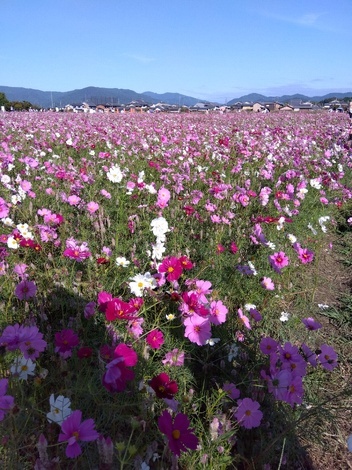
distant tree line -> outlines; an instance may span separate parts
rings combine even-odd
[[[35,105],[34,105],[28,101],[9,101],[4,93],[0,92],[0,107],[4,106],[6,111],[27,111],[30,109],[40,109]]]

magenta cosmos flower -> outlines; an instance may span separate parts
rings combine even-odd
[[[289,265],[289,259],[283,251],[272,254],[274,255],[269,255],[269,261],[271,265],[276,272],[281,273],[281,269]]]
[[[149,346],[153,349],[160,349],[164,342],[164,338],[163,334],[160,330],[156,329],[154,330],[153,330],[147,335],[146,340]]]
[[[168,257],[163,260],[158,269],[159,274],[160,273],[164,273],[166,274],[166,278],[169,282],[173,281],[177,281],[181,276],[183,272],[183,268],[181,263],[179,259],[175,257]]]
[[[25,280],[23,280],[16,286],[15,291],[15,296],[20,300],[27,300],[35,296],[37,291],[37,288],[34,282]]]
[[[247,429],[250,429],[259,426],[263,415],[259,408],[260,407],[259,403],[249,398],[244,398],[243,400],[239,400],[239,405],[237,410],[234,416],[240,424]]]
[[[62,358],[66,359],[71,357],[73,348],[78,345],[79,339],[76,333],[71,329],[65,329],[60,332],[55,333],[55,352],[58,352]]]
[[[170,449],[175,455],[179,456],[181,452],[187,451],[188,449],[195,450],[198,444],[198,438],[194,435],[193,430],[188,427],[190,423],[188,417],[184,414],[180,413],[176,415],[174,421],[170,414],[166,409],[158,419],[158,423],[159,429],[168,439]]]
[[[81,423],[82,413],[80,410],[76,410],[67,418],[62,423],[61,428],[61,432],[59,435],[58,442],[63,442],[67,441],[66,454],[67,458],[74,458],[81,454],[82,451],[78,441],[93,441],[99,438],[99,433],[94,428],[95,424],[93,419],[88,419],[82,422]]]

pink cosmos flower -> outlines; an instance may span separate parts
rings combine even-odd
[[[65,329],[61,331],[56,333],[55,334],[55,352],[58,352],[60,356],[64,359],[71,357],[73,348],[78,345],[79,339],[76,333],[71,329]]]
[[[298,252],[298,257],[302,264],[307,264],[313,261],[314,257],[314,252],[311,251],[306,248],[301,248]]]
[[[146,341],[151,348],[154,349],[160,349],[161,347],[164,343],[164,338],[163,334],[160,330],[156,329],[155,329],[148,333],[148,334],[146,338]]]
[[[63,253],[64,256],[77,261],[80,262],[90,257],[91,253],[88,248],[87,242],[80,243],[73,239],[74,238],[70,238],[66,240],[66,248]]]
[[[239,400],[239,405],[237,410],[234,415],[237,420],[239,424],[247,429],[251,429],[259,426],[262,418],[264,414],[259,410],[260,406],[259,403],[249,398],[244,398],[243,400]]]
[[[184,414],[180,413],[175,416],[174,421],[168,411],[164,410],[163,414],[158,419],[159,430],[167,437],[170,449],[175,455],[180,456],[181,452],[187,451],[188,449],[195,450],[198,444],[198,438],[194,434],[193,429],[188,428],[190,423],[188,417]]]
[[[136,339],[137,339],[143,334],[143,330],[142,325],[144,323],[144,319],[141,317],[135,317],[134,319],[129,321],[127,327],[127,328]]]
[[[173,281],[177,281],[181,276],[183,271],[182,265],[179,259],[175,257],[168,257],[163,260],[158,269],[159,274],[160,273],[165,273],[167,274],[166,278],[169,282]]]
[[[179,366],[177,367],[183,366],[184,362],[185,354],[183,351],[180,351],[176,348],[171,351],[167,353],[166,354],[161,362],[165,365],[174,366]]]
[[[275,288],[274,282],[273,282],[271,278],[267,277],[263,277],[260,281],[262,287],[268,290],[274,290]]]
[[[61,431],[59,435],[58,442],[67,442],[68,444],[66,448],[66,456],[69,458],[74,458],[81,454],[82,451],[78,441],[94,441],[99,438],[99,433],[94,428],[95,424],[93,419],[88,419],[82,422],[81,423],[82,413],[79,409],[72,412],[70,416],[63,421],[61,427]]]
[[[184,336],[188,338],[192,342],[197,344],[200,346],[205,345],[207,340],[211,338],[211,325],[209,319],[200,316],[196,314],[191,315],[193,316],[188,317],[184,320],[184,324],[186,328],[185,331]]]
[[[242,313],[244,312],[240,309],[238,309],[238,316],[240,320],[247,329],[251,329],[250,321],[249,320],[247,316]]]
[[[315,330],[320,329],[322,326],[322,324],[315,320],[311,317],[306,318],[302,319],[302,323],[306,326],[307,329],[312,331]]]
[[[170,191],[164,187],[163,187],[159,189],[157,197],[157,201],[156,205],[160,208],[164,208],[167,207],[168,203],[168,202],[170,199]]]
[[[67,198],[67,203],[68,201],[69,205],[73,206],[77,206],[81,200],[81,198],[75,195],[72,195]]]
[[[86,207],[87,207],[88,212],[91,214],[95,213],[99,208],[99,204],[93,201],[87,203]]]
[[[7,412],[13,408],[14,404],[14,397],[9,395],[5,395],[8,385],[8,379],[0,379],[0,422],[4,419],[6,412]]]
[[[226,320],[226,318],[228,311],[227,307],[220,300],[218,301],[212,301],[210,305],[210,314],[209,318],[210,322],[216,325],[223,324]]]
[[[34,282],[25,280],[23,280],[17,285],[15,289],[15,293],[16,297],[20,300],[27,300],[35,296],[36,294],[37,288]]]
[[[269,261],[274,270],[278,272],[279,273],[281,273],[281,269],[289,265],[289,259],[283,251],[272,254],[274,255],[269,255]]]

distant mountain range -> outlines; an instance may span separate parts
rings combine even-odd
[[[168,93],[160,94],[148,91],[140,93],[127,89],[109,88],[89,87],[65,92],[49,91],[43,91],[34,89],[17,87],[0,86],[0,92],[4,93],[9,101],[28,101],[33,104],[43,108],[58,107],[63,107],[68,104],[75,105],[80,105],[84,102],[90,105],[96,105],[100,104],[107,105],[125,105],[133,101],[142,102],[149,104],[164,103],[172,105],[184,106],[192,106],[198,103],[207,101],[176,93]],[[332,93],[322,96],[318,96],[310,97],[298,94],[270,97],[255,93],[250,94],[233,99],[225,104],[231,105],[237,102],[273,101],[277,101],[285,103],[293,100],[312,101],[319,102],[327,99],[352,97],[352,92],[344,93]]]

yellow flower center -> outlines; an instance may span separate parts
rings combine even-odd
[[[172,431],[172,437],[177,440],[180,438],[180,434],[181,434],[179,430],[176,429]]]

